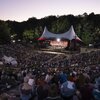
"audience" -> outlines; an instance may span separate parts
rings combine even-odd
[[[2,100],[1,98],[4,98],[2,94],[6,93],[9,94],[5,96],[5,100],[10,100],[9,99],[10,92],[6,92],[13,88],[17,87],[18,88],[19,86],[18,95],[15,94],[14,100],[18,97],[22,100],[100,100],[100,59],[99,54],[100,56],[100,50],[98,50],[90,52],[75,54],[70,54],[70,55],[66,53],[64,55],[58,54],[53,54],[47,53],[40,51],[35,51],[34,48],[24,46],[20,44],[11,44],[7,45],[1,45],[0,48],[0,57],[2,58],[4,55],[14,57],[18,63],[18,65],[13,67],[10,63],[9,65],[5,64],[1,58],[0,61],[4,63],[0,66],[0,93],[2,97],[0,98]]]

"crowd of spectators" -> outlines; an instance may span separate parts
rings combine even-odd
[[[20,44],[11,44],[7,45],[1,45],[0,48],[0,60],[2,63],[2,59],[3,55],[10,56],[14,57],[17,61],[18,63],[17,67],[5,64],[4,63],[0,65],[0,94],[2,94],[0,98],[1,100],[5,100],[3,99],[5,96],[6,100],[11,100],[10,95],[3,96],[3,94],[10,90],[12,88],[18,87],[18,97],[22,100],[100,100],[100,54],[100,50],[93,51],[84,53],[74,54],[67,55],[67,53],[63,54],[55,54],[45,53],[41,51],[35,50],[34,48],[25,46]],[[17,96],[13,96],[14,100],[17,99]],[[10,98],[10,99],[6,99],[9,98]]]

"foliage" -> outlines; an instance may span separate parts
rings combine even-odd
[[[10,42],[10,29],[7,24],[6,22],[2,21],[0,21],[0,43],[6,43]]]
[[[38,34],[37,30],[36,28],[35,32],[32,30],[25,30],[23,34],[23,39],[26,41],[32,41],[37,38],[39,37]]]
[[[8,40],[9,40],[9,36],[12,35],[16,34],[17,39],[28,40],[28,41],[33,40],[40,37],[43,32],[45,25],[48,29],[48,30],[54,33],[58,33],[56,34],[67,32],[71,25],[73,25],[76,33],[85,43],[86,44],[88,45],[90,43],[99,43],[100,41],[100,14],[98,14],[90,13],[89,15],[86,13],[82,14],[84,15],[73,16],[75,15],[71,15],[55,16],[48,16],[40,19],[36,19],[35,17],[30,18],[26,21],[21,22],[11,21],[0,21],[0,34],[3,34],[1,35],[0,36],[0,42],[3,41],[1,42]]]

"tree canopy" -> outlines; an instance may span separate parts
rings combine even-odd
[[[10,42],[10,28],[9,28],[7,23],[3,21],[0,20],[0,43],[6,43]]]
[[[71,25],[73,25],[76,33],[86,44],[92,43],[96,43],[100,42],[100,14],[98,14],[90,13],[89,15],[86,13],[85,13],[82,15],[75,16],[73,15],[54,16],[49,16],[39,19],[38,19],[34,17],[30,18],[26,21],[21,22],[11,21],[0,21],[0,43],[1,41],[3,42],[7,40],[10,41],[10,36],[16,34],[16,39],[20,39],[22,40],[26,39],[27,40],[31,40],[37,38],[39,38],[41,35],[43,31],[45,26],[47,27],[49,31],[53,32],[58,34],[61,33],[68,31],[68,29],[69,29]]]

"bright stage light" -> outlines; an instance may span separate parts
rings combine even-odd
[[[60,38],[57,38],[57,42],[60,42]]]

